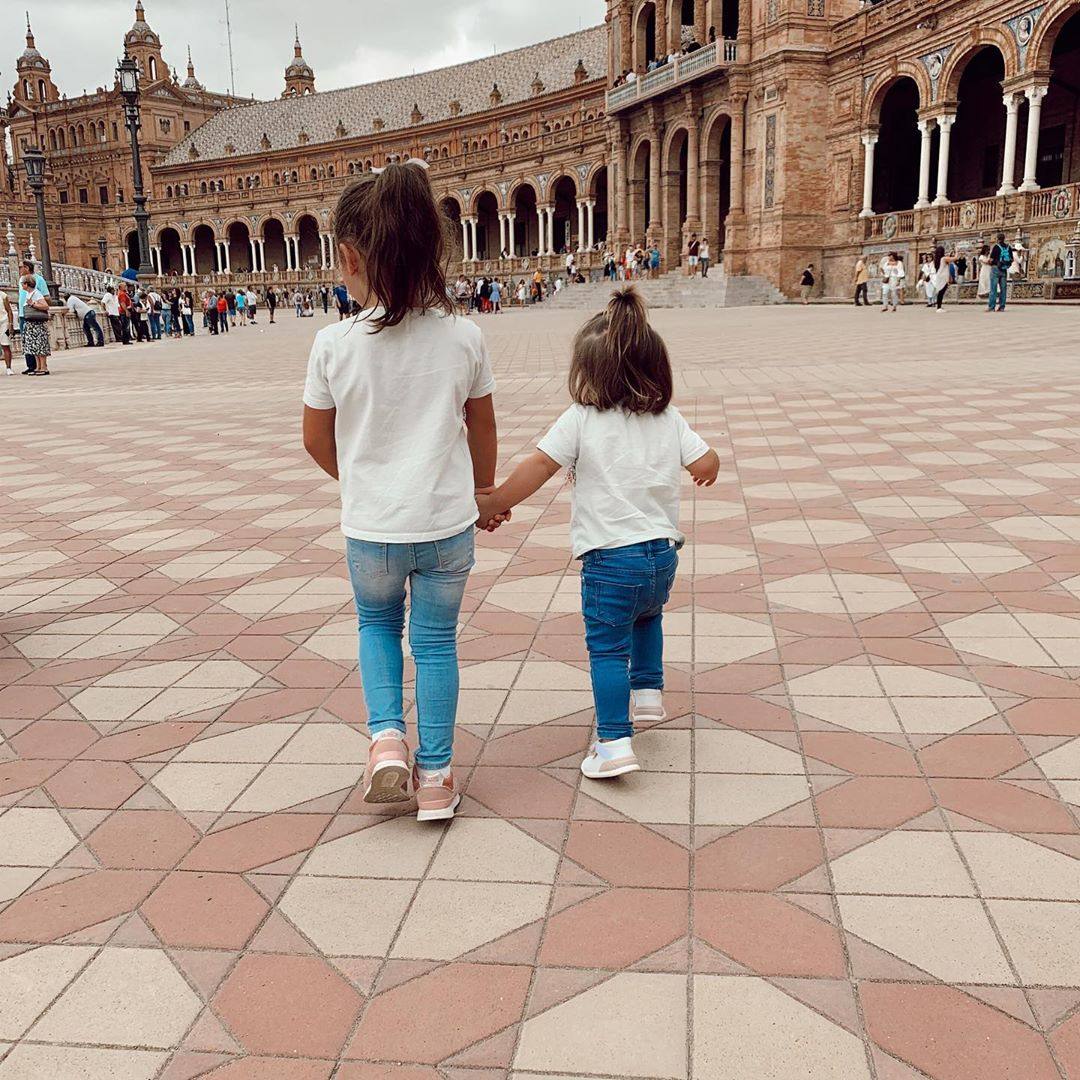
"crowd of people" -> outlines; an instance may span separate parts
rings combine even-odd
[[[902,255],[896,251],[885,253],[878,265],[881,288],[881,311],[894,312],[906,302],[909,287],[924,298],[926,307],[942,312],[950,287],[955,287],[953,296],[959,301],[961,283],[976,280],[976,298],[986,301],[987,312],[1002,312],[1006,307],[1009,281],[1023,273],[1023,249],[1010,244],[1003,233],[998,233],[994,245],[984,244],[973,261],[964,252],[956,250],[949,253],[941,245],[920,257],[914,284],[909,286],[908,276]],[[871,306],[867,291],[872,273],[865,257],[860,256],[856,261],[853,278],[855,306]],[[813,283],[813,264],[804,271],[802,282],[802,300],[807,304]]]
[[[672,51],[655,57],[646,64],[646,74],[660,69],[671,63],[679,56],[686,56],[698,51],[704,46],[695,39],[691,38],[684,42],[678,51]],[[633,69],[625,69],[615,80],[613,86],[619,86],[635,82],[639,76]],[[715,43],[718,38],[715,26],[709,28],[707,44],[711,45]]]

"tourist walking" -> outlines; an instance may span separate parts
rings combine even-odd
[[[27,273],[23,276],[20,282],[21,289],[27,293],[23,313],[23,349],[27,364],[27,370],[23,373],[35,376],[46,376],[50,374],[48,367],[48,356],[52,353],[48,325],[50,317],[48,296],[39,288],[35,275]]]
[[[869,272],[864,258],[860,256],[856,261],[853,280],[855,289],[854,296],[854,303],[856,307],[863,306],[869,307],[868,290]]]
[[[899,285],[902,277],[903,267],[896,252],[890,252],[882,267],[882,313],[892,310],[896,313],[899,297]]]
[[[943,309],[942,305],[952,278],[952,266],[954,261],[952,257],[946,255],[943,247],[939,245],[935,249],[933,257],[933,273],[930,280],[934,290],[935,306],[940,313]]]
[[[501,313],[501,286],[497,280],[492,280],[490,284],[489,301],[489,308],[494,313]]]
[[[319,293],[324,314],[328,313],[329,298],[330,292],[329,288],[325,284],[320,286]]]
[[[809,263],[802,273],[800,281],[800,294],[801,302],[804,306],[809,304],[811,296],[815,283],[814,264]]]
[[[247,319],[247,298],[243,289],[236,291],[234,303],[240,326],[246,325]]]
[[[116,289],[111,285],[107,285],[100,299],[111,327],[114,341],[118,343],[128,344],[127,330],[124,322]]]
[[[160,341],[162,334],[162,324],[163,304],[161,296],[152,286],[146,293],[146,297],[151,339]]]
[[[128,290],[130,286],[122,280],[118,285],[116,294],[120,309],[120,317],[123,331],[122,340],[124,344],[132,344],[134,327],[132,321],[133,298]]]
[[[274,325],[275,319],[275,312],[278,301],[278,294],[272,285],[267,290],[266,297],[269,315],[269,323]]]
[[[699,263],[702,279],[707,278],[710,264],[710,249],[707,237],[703,237],[700,242],[699,247]]]
[[[691,235],[688,245],[689,276],[694,276],[697,274],[699,258],[700,258],[700,244],[695,233]]]
[[[977,297],[981,299],[989,298],[991,276],[990,245],[983,244],[977,259],[978,267],[978,274]]]
[[[12,368],[12,336],[14,328],[15,314],[11,306],[10,299],[5,291],[0,291],[0,355],[4,361],[6,375],[11,376],[15,374]]]
[[[229,333],[229,317],[230,313],[228,295],[227,293],[218,294],[217,303],[218,327],[220,332],[225,333]]]
[[[299,318],[303,316],[304,300],[304,296],[301,290],[298,288],[294,291],[293,298],[293,302],[295,310],[295,317]]]
[[[362,306],[362,333],[349,321],[323,327],[314,338],[304,395],[304,446],[317,464],[340,484],[347,561],[359,619],[359,658],[371,743],[363,785],[363,800],[376,804],[406,801],[410,796],[410,769],[404,717],[402,637],[407,586],[410,604],[409,635],[414,667],[418,744],[412,776],[419,820],[450,819],[461,799],[451,763],[458,698],[457,626],[466,584],[474,561],[475,489],[488,490],[493,483],[497,453],[492,373],[481,331],[474,321],[455,317],[446,286],[443,220],[424,167],[415,163],[396,163],[345,188],[335,210],[335,234],[344,281]]]
[[[49,292],[47,284],[42,276],[35,271],[33,263],[28,260],[23,260],[19,265],[20,285],[17,304],[20,335],[25,331],[25,313],[26,299],[30,293],[23,287],[22,282],[26,276],[32,276],[35,282],[36,287],[41,294],[47,296]],[[25,374],[33,373],[36,362],[33,356],[27,356],[24,347],[24,358],[26,365]]]
[[[477,497],[483,527],[537,491],[563,467],[574,472],[570,531],[573,557],[581,560],[583,611],[598,734],[580,767],[586,777],[601,781],[641,769],[632,745],[635,723],[657,724],[665,719],[662,615],[674,582],[683,535],[678,528],[682,469],[686,469],[697,485],[712,486],[718,475],[719,457],[672,406],[673,373],[665,343],[649,325],[641,294],[631,288],[614,294],[605,311],[589,320],[574,339],[569,379],[572,404],[502,485]]]
[[[104,347],[104,337],[95,312],[85,301],[70,292],[66,292],[64,295],[65,305],[80,321],[85,338],[87,347]]]
[[[987,311],[1004,311],[1006,306],[1009,273],[1014,263],[1014,252],[1003,232],[998,232],[996,241],[990,252],[990,276]]]

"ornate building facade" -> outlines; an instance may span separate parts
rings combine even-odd
[[[579,251],[579,264],[597,267],[601,249],[649,240],[659,245],[669,270],[681,265],[690,235],[707,236],[730,273],[760,275],[790,294],[805,263],[814,262],[826,295],[847,294],[855,258],[897,249],[911,265],[937,244],[971,255],[1000,229],[1026,249],[1021,295],[1068,297],[1080,275],[1080,0],[609,0],[605,24],[547,42],[446,69],[319,93],[297,37],[280,99],[240,103],[169,76],[141,8],[126,42],[144,69],[143,131],[153,150],[150,205],[155,259],[164,275],[209,280],[213,274],[303,280],[333,277],[332,206],[350,177],[394,159],[424,157],[455,232],[462,269],[488,272],[562,266],[565,251]],[[116,197],[130,181],[126,141],[110,137],[121,113],[113,90],[65,102],[29,37],[9,118],[15,143],[36,137],[49,154],[69,258],[91,264],[102,232],[114,264],[130,243],[131,215]],[[12,201],[26,211],[17,170]]]

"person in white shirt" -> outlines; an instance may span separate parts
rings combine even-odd
[[[882,279],[882,312],[897,311],[899,282],[902,276],[903,269],[896,252],[890,252],[881,263]]]
[[[304,446],[320,467],[340,482],[343,529],[359,622],[361,675],[372,742],[365,778],[364,801],[386,803],[408,800],[410,774],[404,722],[402,636],[407,585],[410,595],[409,640],[416,669],[416,701],[419,742],[412,779],[420,820],[451,818],[460,799],[451,766],[459,681],[456,651],[457,623],[467,580],[474,561],[475,491],[493,485],[497,453],[492,373],[481,331],[472,321],[454,315],[444,279],[445,245],[441,216],[423,163],[394,164],[345,188],[334,215],[342,281],[364,311],[318,331],[312,348],[304,394]]]
[[[571,543],[574,557],[581,559],[582,598],[599,737],[580,766],[587,778],[604,779],[640,770],[631,742],[635,721],[659,722],[664,719],[662,612],[674,581],[683,535],[679,529],[680,473],[686,468],[698,485],[712,485],[718,476],[719,458],[671,404],[673,375],[665,343],[648,324],[644,302],[631,287],[615,294],[604,312],[590,319],[575,338],[569,381],[573,403],[508,479],[491,493],[478,495],[481,523],[489,523],[538,490],[563,467],[572,471]]]
[[[65,305],[80,321],[86,340],[86,347],[104,347],[104,342],[103,334],[95,313],[91,307],[79,297],[70,293],[64,293]]]
[[[111,285],[106,287],[105,291],[101,296],[100,300],[110,324],[115,342],[119,343],[127,340],[127,335],[121,313],[121,309],[115,288]]]

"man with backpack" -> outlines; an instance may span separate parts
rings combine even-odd
[[[990,254],[990,282],[988,311],[1004,311],[1006,306],[1008,275],[1014,260],[1014,253],[1003,232],[999,232]]]

